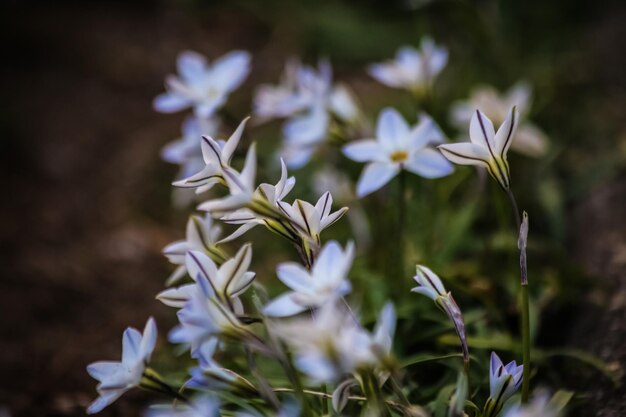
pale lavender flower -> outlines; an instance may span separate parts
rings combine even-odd
[[[278,266],[277,271],[278,278],[292,290],[275,299],[264,307],[263,311],[266,316],[281,317],[294,315],[311,308],[315,308],[345,295],[351,291],[351,285],[347,278],[354,256],[354,246],[350,241],[344,251],[336,241],[330,241],[322,247],[318,257],[310,271],[306,269],[301,265],[293,262],[283,263]]]
[[[504,413],[504,417],[560,417],[562,407],[552,402],[546,392],[539,392],[539,394],[535,395],[533,399],[529,404],[523,405],[517,404],[511,407]]]
[[[456,103],[451,110],[451,122],[460,129],[467,129],[474,114],[474,110],[478,108],[497,125],[503,124],[512,106],[518,109],[520,120],[515,139],[511,145],[511,149],[531,157],[539,157],[545,154],[548,148],[548,138],[539,128],[527,120],[531,105],[531,99],[532,93],[531,88],[526,82],[518,82],[505,93],[501,94],[494,88],[490,86],[477,87],[472,91],[468,100]]]
[[[417,126],[411,128],[408,124],[396,110],[391,108],[385,108],[380,114],[377,122],[376,139],[364,139],[352,142],[344,146],[343,153],[349,158],[355,161],[367,163],[357,185],[357,196],[362,197],[379,189],[387,183],[403,169],[426,178],[437,178],[449,175],[453,170],[452,165],[436,150],[428,146],[433,143],[440,143],[442,138],[439,130],[430,118],[422,117]]]
[[[490,386],[490,395],[485,405],[484,413],[485,417],[492,417],[498,414],[507,400],[518,390],[522,382],[523,369],[523,365],[519,365],[514,361],[504,365],[495,352],[492,352],[490,359],[490,374],[489,378]]]
[[[205,57],[195,52],[185,51],[178,56],[177,64],[179,76],[171,75],[166,78],[166,92],[156,97],[153,104],[155,110],[165,113],[171,113],[193,107],[195,113],[198,117],[207,118],[213,115],[218,109],[224,105],[229,94],[240,86],[250,71],[250,53],[243,51],[233,51],[216,60],[210,64]]]
[[[423,94],[432,87],[433,81],[446,65],[448,60],[448,52],[445,48],[437,46],[430,38],[426,37],[422,39],[420,49],[416,49],[408,46],[401,47],[398,51],[394,60],[376,64],[370,65],[368,71],[371,76],[383,84],[393,88],[405,89],[415,94],[419,95]]]
[[[143,334],[134,328],[128,327],[123,335],[122,354],[121,362],[109,361],[94,362],[87,367],[88,374],[98,380],[97,390],[100,396],[88,407],[87,412],[91,414],[99,412],[118,398],[128,390],[139,385],[148,362],[156,345],[157,331],[154,319],[150,317],[147,322]]]
[[[516,109],[514,106],[496,133],[493,123],[479,110],[475,111],[470,124],[469,133],[471,142],[456,143],[439,145],[438,148],[446,158],[457,164],[482,166],[486,168],[490,175],[506,190],[510,188],[510,171],[507,159],[507,152],[514,139],[519,117]]]

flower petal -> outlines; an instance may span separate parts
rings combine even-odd
[[[516,107],[512,107],[507,117],[503,123],[499,128],[495,136],[496,153],[504,160],[506,160],[506,154],[514,139],[516,130],[518,125],[519,117]]]
[[[399,166],[387,163],[379,162],[374,162],[367,165],[363,171],[357,185],[357,196],[360,198],[377,190],[383,186],[393,178],[400,170]]]
[[[494,141],[495,132],[494,127],[490,119],[485,116],[480,110],[476,110],[473,115],[470,124],[470,129],[469,133],[471,142],[477,145],[485,147],[493,155],[495,151],[495,139]]]
[[[403,145],[408,138],[410,130],[409,126],[407,123],[397,110],[390,108],[384,108],[380,114],[377,122],[376,131],[377,140],[380,142],[383,147],[389,150],[394,150]]]
[[[472,143],[464,142],[465,143],[443,144],[437,147],[448,160],[454,163],[462,165],[469,165],[488,166],[490,158],[487,150],[483,147]]]
[[[309,292],[311,288],[312,282],[311,276],[307,270],[299,264],[291,262],[287,263],[278,264],[277,271],[277,275],[280,280],[291,289],[297,292]]]
[[[376,140],[372,139],[364,139],[349,143],[342,148],[344,155],[350,159],[357,162],[382,161],[386,160],[386,156],[384,151]]]
[[[294,315],[306,310],[306,307],[300,305],[294,302],[291,297],[293,293],[289,292],[278,297],[268,303],[263,309],[263,313],[268,316],[273,317],[286,317]]]
[[[149,361],[152,353],[156,345],[157,337],[157,329],[155,321],[153,317],[150,317],[147,322],[144,329],[142,338],[139,350],[139,354],[141,358],[145,361]]]
[[[228,93],[240,86],[250,71],[250,67],[251,55],[245,51],[232,51],[215,61],[211,68],[211,80],[213,85],[223,91]]]
[[[177,58],[177,64],[178,72],[185,81],[189,83],[194,83],[200,81],[206,75],[207,61],[205,57],[198,53],[191,51],[182,51]]]
[[[155,111],[163,113],[173,113],[182,110],[191,106],[190,100],[180,95],[172,93],[162,93],[156,97],[153,101],[153,107]]]
[[[446,176],[452,173],[454,169],[451,163],[439,152],[433,149],[428,148],[420,151],[413,155],[409,161],[405,164],[405,168],[409,171],[426,178],[438,178]]]

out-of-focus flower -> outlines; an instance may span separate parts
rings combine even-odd
[[[165,285],[171,285],[180,280],[187,273],[186,262],[186,256],[189,251],[201,251],[205,253],[216,262],[222,264],[226,259],[226,254],[217,245],[217,241],[221,233],[221,226],[213,224],[213,219],[208,215],[202,217],[191,215],[187,223],[185,240],[176,241],[166,246],[163,250],[163,252],[170,262],[178,266],[168,279]]]
[[[278,278],[292,290],[271,301],[263,310],[265,315],[277,317],[282,317],[294,315],[311,308],[315,308],[345,295],[351,291],[351,283],[346,279],[354,257],[354,246],[352,242],[348,243],[344,251],[336,241],[330,241],[323,246],[318,257],[310,271],[306,269],[300,264],[291,262],[280,264],[277,269]]]
[[[287,63],[281,84],[276,86],[264,85],[259,88],[255,96],[255,114],[263,119],[280,118],[288,118],[283,127],[284,144],[279,153],[289,167],[298,168],[306,164],[319,144],[323,142],[329,134],[329,130],[334,118],[341,123],[354,126],[360,122],[361,114],[353,94],[345,85],[332,85],[332,69],[328,61],[320,61],[317,70],[312,67],[302,65],[297,61],[291,60]]]
[[[561,407],[551,402],[549,397],[546,392],[540,392],[535,395],[532,401],[526,405],[520,405],[518,404],[511,407],[504,413],[504,417],[559,417],[561,414]]]
[[[496,353],[492,351],[490,361],[490,374],[489,378],[490,386],[490,395],[485,405],[483,414],[487,417],[492,417],[498,414],[507,400],[516,392],[522,383],[523,365],[517,365],[515,361],[512,361],[505,366]]]
[[[201,147],[201,151],[205,166],[198,172],[184,179],[174,182],[174,186],[185,188],[196,188],[196,192],[200,193],[208,190],[218,183],[227,184],[228,179],[224,178],[230,171],[234,171],[230,166],[231,160],[240,140],[247,121],[250,118],[245,118],[239,125],[227,141],[222,141],[216,140],[209,136],[202,136]]]
[[[427,146],[433,143],[441,143],[440,129],[433,127],[434,122],[428,117],[422,117],[417,126],[412,129],[395,109],[387,108],[380,113],[377,123],[376,139],[363,139],[345,145],[342,152],[349,158],[358,162],[368,162],[357,184],[357,196],[362,197],[379,189],[387,183],[403,169],[426,178],[439,178],[450,174],[453,170],[452,165],[436,150]]]
[[[213,137],[217,135],[220,122],[216,118],[206,119],[190,116],[183,121],[182,130],[182,136],[179,138],[166,144],[161,151],[161,156],[163,160],[170,163],[180,165],[180,169],[179,178],[186,178],[201,170],[205,165],[201,148],[201,140],[202,136],[208,136]]]
[[[369,66],[368,71],[371,76],[381,83],[390,87],[395,88],[405,89],[417,95],[422,95],[430,89],[435,78],[443,69],[446,65],[448,60],[448,51],[444,48],[436,45],[431,38],[423,38],[419,49],[407,46],[402,47],[397,51],[395,59],[383,63],[373,64]]]
[[[461,343],[465,364],[469,364],[469,352],[468,348],[464,322],[461,311],[451,293],[446,290],[440,278],[429,268],[421,265],[416,265],[416,271],[415,280],[419,285],[411,290],[412,291],[423,295],[433,300],[440,309],[445,312],[454,326]]]
[[[170,405],[154,406],[145,411],[145,417],[220,417],[219,400],[209,395],[205,394],[195,398],[190,404],[184,404],[178,403],[174,405]]]
[[[334,302],[325,303],[311,318],[300,318],[274,324],[274,331],[290,346],[296,351],[296,366],[315,381],[323,382],[336,381],[344,376],[362,371],[367,372],[378,369],[384,369],[391,353],[391,345],[395,329],[395,313],[392,304],[385,305],[373,334],[363,328],[349,310],[340,307]]]
[[[479,110],[475,111],[470,124],[469,134],[471,142],[438,145],[438,148],[446,158],[457,164],[484,166],[492,177],[498,182],[503,189],[508,190],[510,186],[510,171],[507,159],[507,152],[513,141],[518,123],[518,114],[514,106],[505,120],[496,133],[492,122]]]
[[[234,257],[226,261],[218,268],[214,261],[202,251],[188,251],[186,255],[186,268],[192,278],[197,282],[199,277],[206,278],[212,291],[212,296],[217,298],[225,305],[231,306],[231,310],[236,310],[233,303],[237,303],[237,297],[249,287],[255,277],[255,273],[248,271],[252,255],[251,244],[244,244]],[[190,284],[177,288],[168,289],[160,293],[157,298],[167,305],[180,308],[185,304],[194,290],[195,284]]]
[[[475,109],[479,109],[498,126],[505,121],[510,109],[514,106],[518,109],[520,120],[516,135],[511,145],[511,149],[528,156],[537,157],[544,155],[548,147],[548,138],[541,130],[529,121],[525,120],[530,110],[531,104],[531,88],[526,82],[519,82],[502,95],[494,88],[490,86],[478,87],[472,91],[468,100],[460,102],[454,105],[451,111],[451,122],[460,129],[465,130],[473,117]]]
[[[321,240],[320,235],[323,230],[329,227],[337,221],[347,212],[348,208],[343,207],[331,213],[333,199],[331,193],[326,191],[318,200],[315,205],[299,199],[295,200],[292,205],[281,201],[277,204],[289,220],[289,222],[295,226],[302,239],[303,249],[311,264],[312,264],[321,244]]]
[[[233,51],[216,60],[211,65],[205,57],[195,52],[186,51],[179,54],[177,62],[179,76],[171,75],[166,78],[166,92],[156,97],[153,103],[155,110],[165,113],[170,113],[193,107],[195,113],[198,117],[207,118],[213,115],[220,107],[224,105],[229,94],[240,86],[249,73],[251,56],[247,51]]]
[[[96,362],[87,366],[87,373],[99,381],[97,389],[100,396],[88,407],[87,412],[91,414],[99,412],[118,398],[128,390],[139,385],[148,362],[156,345],[157,331],[155,322],[153,318],[149,318],[144,329],[143,334],[134,328],[127,328],[123,335],[122,354],[121,362],[109,361]]]

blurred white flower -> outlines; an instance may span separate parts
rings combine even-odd
[[[255,273],[248,270],[252,256],[251,244],[244,244],[234,257],[224,262],[219,268],[212,259],[203,252],[191,250],[187,252],[185,261],[186,269],[193,280],[197,282],[199,277],[206,278],[212,290],[212,296],[218,298],[223,304],[228,306],[234,312],[238,303],[237,297],[249,287],[255,277]],[[194,291],[196,284],[189,284],[176,288],[168,289],[157,295],[157,299],[169,306],[180,308],[184,306]]]
[[[193,107],[196,116],[206,118],[212,116],[220,107],[224,105],[229,94],[240,86],[249,73],[251,56],[247,51],[233,51],[216,60],[211,65],[205,57],[195,52],[186,51],[179,54],[177,62],[179,76],[171,75],[166,78],[166,92],[156,97],[153,103],[155,110],[164,113],[170,113]]]
[[[217,245],[219,237],[221,233],[221,226],[213,224],[213,220],[208,214],[203,217],[193,215],[189,217],[186,228],[186,235],[185,240],[176,241],[166,246],[163,250],[163,252],[170,262],[178,266],[166,281],[166,285],[171,285],[180,280],[187,273],[186,262],[186,256],[189,251],[200,251],[204,252],[216,262],[223,263],[226,259],[226,255]]]
[[[490,387],[490,395],[485,405],[484,413],[485,417],[494,417],[499,413],[505,403],[519,388],[522,382],[523,369],[523,365],[517,365],[515,361],[512,361],[505,366],[496,353],[492,351],[490,359],[490,373],[489,377]]]
[[[220,122],[215,118],[207,119],[190,116],[184,120],[182,127],[182,136],[179,138],[166,144],[161,151],[161,156],[163,160],[170,163],[180,165],[180,169],[179,178],[186,178],[199,171],[205,166],[201,148],[202,136],[209,136],[213,137],[217,135]]]
[[[324,382],[336,381],[347,375],[357,372],[384,369],[391,353],[391,346],[395,330],[395,314],[392,304],[387,304],[383,309],[373,334],[364,329],[347,308],[340,308],[334,301],[325,304],[309,318],[298,318],[274,324],[274,331],[290,346],[296,351],[296,366],[315,381]]]
[[[451,122],[461,130],[466,130],[473,116],[475,109],[479,109],[498,126],[505,121],[510,109],[515,106],[519,113],[520,120],[516,135],[511,145],[511,149],[528,156],[537,157],[544,155],[548,147],[548,138],[542,131],[529,121],[525,120],[530,110],[531,104],[531,88],[526,82],[519,82],[502,95],[494,88],[490,86],[481,86],[472,91],[468,100],[456,103],[451,109]]]
[[[431,38],[423,38],[419,49],[407,46],[402,47],[397,51],[395,59],[383,63],[373,64],[368,67],[368,73],[379,82],[390,87],[395,88],[405,89],[415,94],[419,95],[423,94],[432,87],[433,81],[446,65],[448,60],[448,51],[444,48],[436,45]]]
[[[533,399],[529,404],[523,405],[517,404],[511,407],[504,413],[504,417],[557,417],[561,415],[561,407],[551,402],[549,397],[546,392],[540,392],[535,395]]]
[[[498,182],[503,189],[508,190],[510,186],[510,171],[507,159],[507,152],[514,139],[519,117],[516,109],[514,106],[496,133],[492,122],[479,110],[475,111],[470,124],[469,133],[471,142],[456,143],[439,145],[438,148],[446,158],[457,164],[484,166],[492,177]]]
[[[177,403],[173,405],[166,405],[154,406],[145,411],[145,417],[220,417],[219,403],[217,399],[207,394],[204,394],[196,398],[189,404],[185,404]]]
[[[156,345],[157,331],[154,319],[150,317],[147,322],[142,335],[136,328],[127,328],[123,335],[122,354],[121,362],[109,361],[101,361],[90,364],[87,368],[89,375],[98,380],[97,390],[100,396],[88,407],[87,413],[91,414],[99,412],[118,398],[128,390],[139,385],[144,371]]]
[[[343,153],[349,158],[358,162],[368,162],[357,184],[357,196],[362,197],[379,189],[387,183],[403,169],[426,178],[439,178],[450,174],[453,170],[452,165],[436,150],[427,146],[433,143],[441,143],[442,139],[440,131],[431,118],[422,116],[417,126],[411,128],[408,124],[396,110],[391,108],[385,108],[380,114],[377,122],[375,139],[364,139],[349,143],[343,147]]]
[[[344,251],[336,241],[330,241],[323,246],[316,261],[310,271],[297,263],[291,262],[279,264],[277,271],[278,278],[292,290],[276,298],[264,307],[263,311],[266,316],[281,317],[294,315],[311,308],[315,308],[345,295],[351,291],[351,285],[347,278],[354,256],[354,246],[352,242],[348,243]]]
[[[361,114],[353,94],[345,85],[332,85],[332,69],[328,61],[320,61],[317,70],[312,67],[304,66],[294,59],[287,62],[281,84],[276,86],[264,85],[259,88],[255,96],[255,114],[263,119],[278,118],[288,118],[283,127],[284,144],[279,153],[289,167],[298,168],[307,163],[317,146],[327,138],[333,117],[343,123],[354,125],[358,123]]]

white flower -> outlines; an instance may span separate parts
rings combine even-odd
[[[163,160],[170,163],[180,165],[181,169],[179,174],[179,178],[186,178],[201,170],[205,165],[201,149],[201,140],[202,136],[215,136],[218,131],[219,122],[216,118],[206,119],[189,116],[185,120],[182,126],[182,137],[166,144],[161,151],[161,156]]]
[[[289,166],[295,168],[301,167],[308,161],[318,145],[326,139],[333,117],[346,124],[355,125],[360,121],[361,114],[353,94],[345,85],[332,85],[332,69],[328,61],[320,61],[317,70],[311,67],[301,65],[298,61],[290,60],[287,64],[281,85],[275,86],[264,85],[258,89],[255,98],[255,114],[263,118],[288,118],[283,127],[284,144],[279,153]]]
[[[511,149],[534,158],[544,155],[548,147],[548,140],[545,134],[531,122],[525,120],[530,110],[531,94],[531,88],[527,83],[519,82],[502,95],[491,86],[478,87],[472,91],[468,100],[460,102],[454,105],[451,111],[451,122],[460,129],[466,129],[474,113],[474,109],[478,108],[497,125],[502,124],[505,120],[510,109],[515,106],[519,112],[520,120],[516,136],[511,145]]]
[[[213,219],[208,215],[201,217],[193,215],[189,217],[186,228],[186,236],[185,240],[176,241],[166,246],[163,250],[163,252],[170,262],[178,266],[166,281],[166,285],[170,285],[178,281],[184,276],[187,271],[185,264],[187,252],[192,250],[197,251],[203,251],[215,261],[221,263],[225,261],[226,254],[216,246],[217,242],[221,233],[221,226],[213,224]]]
[[[255,273],[248,271],[252,256],[251,244],[244,244],[234,257],[224,262],[219,268],[212,259],[203,252],[191,250],[186,253],[186,268],[193,280],[197,282],[200,276],[206,279],[211,288],[212,294],[224,304],[230,306],[232,311],[236,308],[232,303],[238,303],[237,297],[249,287],[255,277]],[[179,287],[165,290],[156,297],[166,305],[180,308],[185,304],[194,290],[196,284],[189,284]]]
[[[434,122],[429,117],[422,117],[416,128],[411,128],[397,111],[391,108],[386,108],[380,114],[377,122],[376,139],[363,139],[347,144],[343,149],[343,153],[349,158],[358,162],[368,162],[357,184],[357,196],[362,197],[382,187],[394,177],[403,169],[426,178],[439,178],[450,174],[453,170],[452,165],[436,150],[427,146],[432,143],[440,143],[442,139],[438,128],[433,127]]]
[[[373,334],[364,329],[348,309],[339,307],[334,301],[325,304],[309,318],[301,318],[273,324],[274,331],[290,346],[296,351],[296,366],[315,381],[323,382],[336,381],[347,375],[363,370],[384,369],[391,353],[391,347],[395,329],[395,313],[392,305],[388,304],[383,308]]]
[[[217,141],[209,136],[202,136],[201,147],[201,151],[205,166],[198,172],[184,179],[174,182],[174,186],[185,188],[196,188],[196,192],[200,193],[208,190],[218,183],[227,184],[227,180],[225,177],[229,171],[234,171],[230,166],[231,160],[236,149],[239,143],[244,129],[249,117],[243,120],[232,134],[227,141]]]
[[[178,403],[174,405],[170,405],[154,406],[146,410],[145,417],[220,417],[219,403],[217,399],[209,395],[205,394],[198,397],[194,398],[191,404],[182,404]]]
[[[226,223],[231,224],[240,224],[241,226],[232,234],[221,240],[221,242],[226,242],[231,241],[239,237],[257,225],[266,225],[271,231],[277,231],[282,234],[290,232],[283,229],[282,225],[262,214],[256,213],[251,208],[243,208],[227,214],[219,219]],[[253,198],[257,201],[263,201],[275,208],[278,209],[278,204],[293,188],[295,184],[295,177],[288,177],[287,168],[284,162],[281,159],[281,176],[278,182],[274,185],[264,183],[259,185],[255,191]]]
[[[420,265],[416,265],[416,274],[414,278],[419,285],[410,291],[421,294],[433,300],[438,307],[447,314],[453,325],[461,343],[464,360],[468,365],[469,361],[469,352],[465,330],[465,326],[461,310],[454,299],[451,293],[446,290],[441,280],[430,268]]]
[[[295,226],[302,239],[303,248],[311,264],[312,264],[321,243],[320,233],[325,229],[329,227],[337,221],[347,212],[348,208],[344,207],[332,213],[331,210],[333,199],[331,193],[326,191],[318,200],[314,206],[310,203],[297,198],[291,206],[285,202],[279,201],[278,205],[291,224]]]
[[[489,417],[496,416],[502,408],[504,404],[518,389],[522,383],[523,365],[517,366],[516,362],[512,361],[505,366],[495,352],[492,351],[490,361],[490,373],[489,377],[490,387],[490,395],[485,405],[484,416]]]
[[[431,38],[424,38],[421,43],[421,47],[419,50],[408,46],[405,46],[399,49],[394,60],[369,66],[368,71],[370,75],[383,84],[393,88],[399,88],[408,90],[416,94],[421,94],[430,88],[435,78],[443,69],[446,65],[448,60],[448,52],[445,48],[436,46]]]
[[[91,414],[99,412],[118,398],[126,391],[139,385],[146,366],[155,347],[157,335],[156,325],[153,318],[149,318],[142,334],[134,328],[127,328],[123,335],[122,356],[121,362],[107,361],[96,362],[87,366],[87,373],[99,381],[97,389],[100,396],[88,407],[87,412]]]
[[[191,352],[194,356],[204,343],[208,343],[214,338],[222,335],[226,337],[238,337],[243,331],[239,320],[233,311],[225,304],[216,297],[214,288],[203,273],[197,275],[197,282],[190,287],[183,307],[177,314],[180,324],[169,333],[169,340],[174,343],[185,343],[191,345]]]
[[[484,166],[492,177],[506,190],[510,188],[510,172],[507,157],[507,152],[513,141],[518,123],[518,114],[514,106],[505,120],[496,133],[492,122],[480,110],[476,110],[471,120],[469,132],[471,142],[438,145],[438,148],[446,158],[457,164]]]
[[[354,253],[354,245],[349,241],[344,252],[336,241],[329,241],[321,250],[318,257],[310,271],[306,269],[301,265],[293,262],[283,263],[278,266],[277,271],[278,278],[292,290],[271,301],[263,310],[265,315],[277,317],[282,317],[294,315],[311,308],[315,308],[345,295],[351,291],[351,284],[347,279],[347,275],[352,264]]]
[[[166,86],[167,92],[156,97],[153,104],[156,111],[167,113],[176,112],[192,106],[197,117],[209,118],[225,103],[228,96],[232,91],[239,87],[250,71],[250,54],[244,51],[233,51],[209,64],[205,57],[195,52],[187,51],[180,53],[177,62],[179,76],[170,75],[166,79]]]

